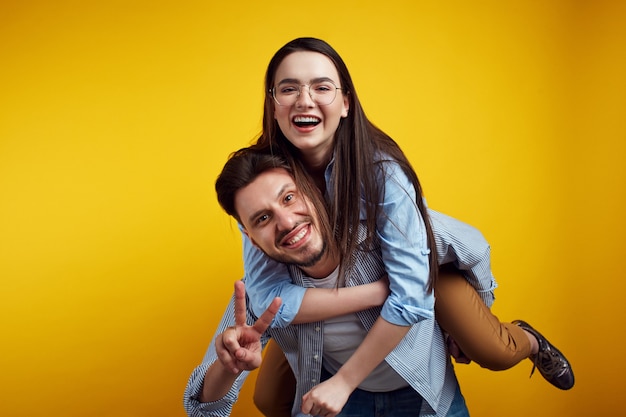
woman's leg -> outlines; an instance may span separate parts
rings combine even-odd
[[[439,324],[454,340],[467,357],[482,367],[492,370],[502,370],[510,368],[531,355],[531,344],[529,338],[522,328],[514,324],[508,323],[501,323],[484,303],[476,291],[456,269],[445,266],[440,269],[439,277],[435,289],[435,315]]]
[[[256,407],[267,417],[291,417],[291,411],[296,389],[296,381],[291,368],[284,354],[279,346],[271,339],[266,348],[262,363],[258,373],[253,398]]]

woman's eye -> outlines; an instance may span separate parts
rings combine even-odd
[[[297,87],[293,86],[283,86],[285,87],[281,87],[279,91],[281,95],[282,94],[292,94],[297,93],[298,89]]]
[[[291,201],[295,198],[294,194],[289,194],[285,196],[285,202],[289,202]]]
[[[335,90],[335,86],[329,83],[323,83],[321,84],[315,84],[313,87],[314,91],[318,92],[323,93],[329,92]]]

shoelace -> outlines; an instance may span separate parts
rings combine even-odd
[[[558,354],[549,348],[535,355],[533,362],[533,367],[530,376],[531,378],[536,368],[540,368],[541,373],[546,377],[558,376],[558,373],[563,370],[563,367]]]

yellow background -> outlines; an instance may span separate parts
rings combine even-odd
[[[242,268],[238,230],[217,205],[212,185],[229,152],[248,144],[260,129],[263,72],[273,52],[293,37],[314,36],[328,40],[347,61],[368,116],[400,142],[422,180],[430,206],[478,226],[492,244],[493,268],[499,283],[495,312],[504,320],[523,318],[536,326],[569,356],[578,381],[572,391],[560,392],[537,375],[529,380],[531,363],[527,361],[506,372],[490,372],[473,365],[456,367],[472,416],[546,416],[615,415],[622,408],[624,381],[624,242],[626,127],[626,3],[619,1],[322,1],[306,3],[278,0],[269,2],[4,0],[0,14],[0,416],[183,417],[182,395],[189,373],[199,362]],[[233,415],[254,417],[248,383]]]

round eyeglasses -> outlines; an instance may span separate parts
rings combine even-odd
[[[322,106],[331,104],[335,99],[337,94],[337,90],[341,90],[332,80],[324,80],[306,85],[293,82],[282,82],[276,87],[270,89],[270,93],[277,104],[283,106],[291,106],[297,101],[301,94],[303,87],[308,87],[310,97],[315,103]]]

